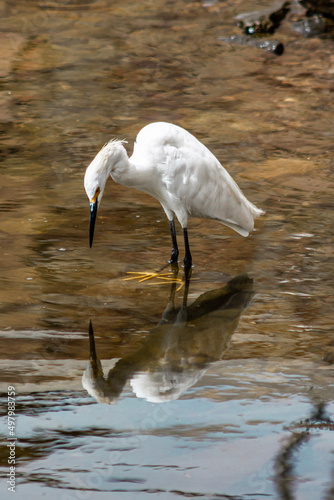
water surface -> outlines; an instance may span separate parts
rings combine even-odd
[[[218,38],[238,32],[233,15],[260,7],[251,2],[192,2],[20,1],[1,3],[1,131],[1,203],[0,242],[2,258],[0,335],[1,349],[2,435],[7,439],[7,387],[16,386],[17,498],[116,499],[178,498],[293,499],[333,498],[333,297],[333,104],[334,74],[333,41],[329,38],[304,38],[292,30],[288,19],[277,35],[286,47],[280,58],[250,46],[229,45]],[[137,132],[143,125],[160,119],[184,126],[206,144],[230,172],[250,200],[267,212],[256,224],[256,231],[247,239],[212,221],[192,220],[189,229],[194,265],[188,290],[181,266],[177,278],[168,266],[165,271],[171,279],[127,280],[133,273],[153,273],[166,264],[170,253],[169,225],[159,204],[147,195],[108,182],[99,213],[93,249],[88,246],[89,205],[82,184],[84,169],[109,137],[127,138],[129,154]],[[7,490],[8,450],[4,445],[1,454],[1,498],[12,498]]]

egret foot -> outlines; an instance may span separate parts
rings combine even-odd
[[[168,273],[152,272],[126,272],[134,276],[122,279],[124,281],[136,280],[141,283],[149,280],[151,285],[159,285],[166,284],[175,283],[180,285],[177,291],[181,289],[184,283],[183,283],[182,279],[177,276],[177,272],[172,269],[172,271]]]

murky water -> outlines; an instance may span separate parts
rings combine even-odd
[[[288,19],[277,35],[286,47],[281,58],[249,46],[229,45],[218,38],[238,32],[233,15],[264,6],[270,2],[136,2],[19,0],[1,3],[1,197],[0,242],[2,259],[1,282],[1,379],[2,404],[1,499],[13,498],[8,488],[9,457],[7,415],[7,386],[15,386],[16,498],[83,499],[172,499],[180,497],[251,499],[334,499],[333,421],[334,406],[333,269],[333,138],[334,42],[329,38],[304,38],[292,30]],[[84,169],[109,137],[127,138],[129,153],[138,130],[149,122],[159,120],[174,122],[191,131],[215,153],[253,203],[267,211],[256,223],[256,231],[247,239],[211,221],[191,220],[189,233],[195,267],[189,284],[167,267],[163,275],[142,282],[137,274],[158,271],[170,255],[169,225],[159,204],[148,196],[109,182],[98,217],[93,249],[88,249],[88,203],[82,185]]]

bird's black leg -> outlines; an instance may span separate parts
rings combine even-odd
[[[170,220],[169,222],[170,226],[172,242],[172,249],[170,263],[174,263],[178,261],[178,257],[179,253],[178,248],[176,236],[176,232],[175,227],[174,220]]]
[[[188,236],[187,228],[183,228],[184,241],[185,247],[185,253],[184,264],[185,272],[189,271],[192,265],[192,257],[190,251]]]

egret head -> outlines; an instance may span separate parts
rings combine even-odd
[[[92,246],[95,224],[99,202],[101,201],[104,188],[105,187],[106,179],[104,175],[102,175],[101,169],[98,168],[99,164],[98,154],[93,161],[89,166],[86,171],[84,179],[84,187],[90,203],[90,220],[89,239],[90,247]]]
[[[84,178],[84,185],[86,193],[90,203],[90,220],[89,239],[90,247],[92,246],[97,210],[102,198],[106,182],[115,164],[119,161],[120,153],[124,154],[125,150],[123,146],[124,141],[115,140],[111,140],[103,147],[90,164],[87,169]]]

